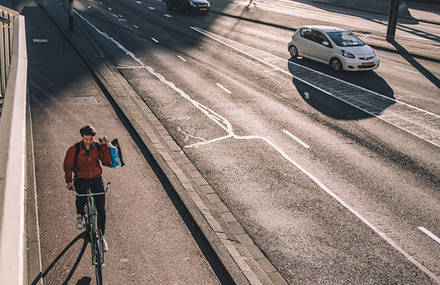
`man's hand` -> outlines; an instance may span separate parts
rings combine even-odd
[[[66,184],[66,189],[70,191],[73,191],[73,186],[72,182],[70,182]]]

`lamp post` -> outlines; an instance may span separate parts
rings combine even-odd
[[[393,42],[395,38],[395,33],[396,29],[397,19],[399,7],[399,0],[390,0],[390,5],[388,23],[387,31],[386,40],[390,42]]]

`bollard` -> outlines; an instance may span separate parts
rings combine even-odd
[[[69,0],[69,28],[70,31],[73,30],[73,0]]]

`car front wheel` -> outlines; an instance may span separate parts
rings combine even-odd
[[[292,58],[293,57],[295,58],[298,57],[298,52],[297,48],[293,45],[289,47],[289,52]]]
[[[330,62],[330,66],[332,70],[337,72],[342,70],[342,64],[340,60],[336,58],[332,58]]]

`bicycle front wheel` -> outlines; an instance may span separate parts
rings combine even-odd
[[[103,284],[102,279],[102,265],[104,262],[103,249],[102,242],[102,238],[99,232],[100,231],[96,231],[94,235],[92,243],[93,243],[92,248],[94,251],[95,263],[94,261],[95,269],[96,283],[97,285],[101,285]]]

